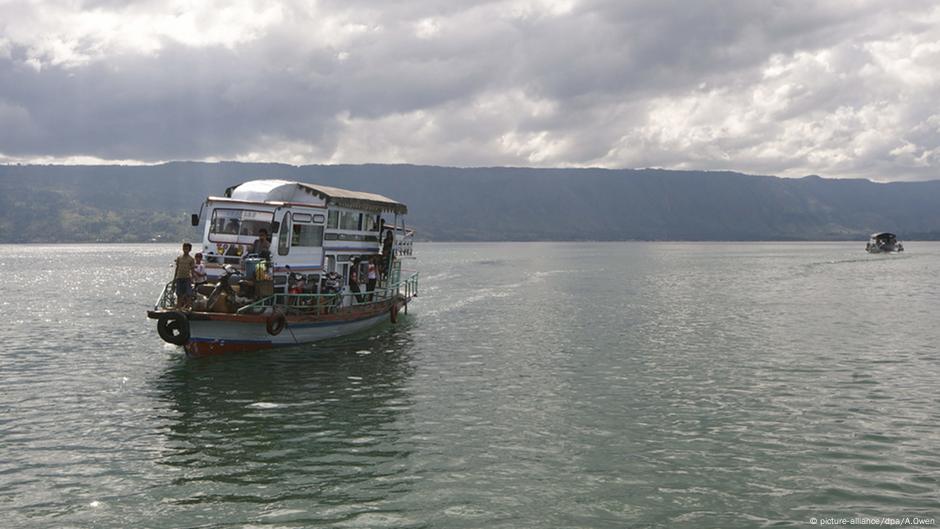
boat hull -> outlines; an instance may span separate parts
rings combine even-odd
[[[394,321],[398,311],[406,306],[407,299],[400,299],[376,304],[357,310],[317,316],[283,316],[283,328],[272,324],[273,314],[249,315],[191,312],[185,314],[188,324],[189,337],[182,346],[189,356],[206,356],[255,351],[273,348],[295,346],[353,334],[390,320]],[[150,316],[159,318],[160,312],[155,312]]]

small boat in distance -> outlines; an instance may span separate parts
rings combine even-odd
[[[869,241],[866,245],[866,251],[870,253],[892,253],[903,252],[904,248],[900,241],[898,241],[895,234],[886,232],[879,232],[871,235]]]
[[[381,195],[292,181],[276,180],[253,180],[227,189],[223,197],[207,197],[198,214],[192,214],[193,227],[204,222],[203,242],[193,250],[203,254],[208,281],[189,296],[177,299],[175,280],[167,284],[148,318],[157,320],[157,330],[163,341],[182,346],[191,357],[296,345],[351,334],[388,320],[395,324],[400,309],[407,312],[407,303],[417,295],[418,272],[402,269],[403,262],[413,259],[413,230],[405,224],[406,205]]]

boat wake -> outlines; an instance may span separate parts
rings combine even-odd
[[[869,255],[857,258],[831,260],[807,263],[801,266],[808,270],[825,267],[834,266],[858,264],[874,265],[900,259],[908,259],[913,256],[901,254],[875,254],[875,257]]]
[[[455,311],[484,301],[512,296],[517,291],[545,281],[549,277],[554,275],[576,273],[576,270],[550,270],[534,272],[519,282],[499,285],[488,288],[474,290],[474,292],[463,297],[456,295],[447,298],[457,300],[445,306],[428,310],[422,307],[422,313],[424,317],[435,317]],[[433,284],[422,287],[425,292],[434,292],[441,289],[441,285]],[[447,274],[437,274],[445,276]],[[426,282],[430,280],[426,278]],[[433,296],[425,296],[428,298]]]
[[[487,289],[479,290],[474,294],[464,297],[448,305],[435,309],[423,311],[424,317],[435,317],[458,310],[463,308],[486,300],[507,297],[511,295],[511,291],[517,289],[520,285],[506,285]]]

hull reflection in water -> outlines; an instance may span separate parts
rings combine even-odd
[[[219,509],[229,510],[242,504],[247,511],[265,512],[278,523],[301,524],[335,523],[365,515],[411,492],[409,476],[413,444],[398,426],[415,404],[406,383],[414,374],[410,356],[412,341],[407,323],[387,328],[373,336],[329,341],[316,345],[283,350],[275,355],[255,355],[174,363],[155,383],[174,418],[166,424],[160,464],[175,470],[176,479],[161,485],[159,495],[171,506],[176,520],[161,520],[169,526],[191,524],[194,519],[214,518]]]

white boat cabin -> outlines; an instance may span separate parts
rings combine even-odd
[[[270,265],[276,293],[286,293],[289,273],[302,274],[309,285],[320,285],[324,274],[336,271],[343,279],[343,285],[348,284],[351,263],[356,260],[361,263],[360,282],[365,284],[366,268],[369,258],[388,259],[382,247],[386,237],[392,236],[390,251],[397,257],[412,256],[412,231],[405,226],[404,219],[407,209],[405,205],[381,195],[284,180],[254,180],[227,189],[224,197],[209,197],[193,220],[195,226],[204,217],[205,223],[202,251],[210,279],[218,277],[227,263],[239,268],[264,229],[270,236]]]

